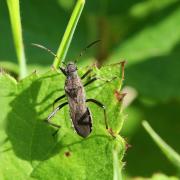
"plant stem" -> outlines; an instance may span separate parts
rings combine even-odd
[[[179,171],[180,169],[180,155],[165,142],[161,138],[151,127],[147,121],[143,121],[142,124],[145,129],[157,145],[158,145],[161,150],[172,163],[173,164],[178,168]]]
[[[55,58],[53,64],[55,68],[58,68],[59,64],[64,62],[66,55],[72,39],[74,32],[80,17],[82,11],[85,3],[85,0],[77,0],[77,2],[71,16],[68,24],[63,37],[58,50],[57,53],[57,55],[58,59]]]
[[[20,13],[19,0],[6,0],[7,2],[9,13],[11,25],[12,31],[14,42],[16,52],[19,65],[19,77],[21,78],[25,77],[27,72],[26,63],[24,48],[22,35],[22,31],[21,22]]]

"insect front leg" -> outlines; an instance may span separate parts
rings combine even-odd
[[[104,118],[106,129],[108,129],[107,117],[106,110],[105,106],[100,102],[94,99],[87,99],[86,102],[92,102],[99,106],[99,107],[103,108],[104,114]]]
[[[90,84],[99,79],[100,80],[107,82],[111,82],[113,80],[117,78],[116,75],[115,77],[111,77],[113,78],[109,80],[110,79],[105,79],[101,77],[94,77],[85,83],[84,86],[86,86]],[[122,72],[121,77],[122,75],[122,80],[124,80],[124,75],[125,61],[122,61],[122,62],[110,65],[109,66],[121,64],[121,68]],[[81,78],[82,79],[84,79],[92,70],[93,69],[89,69]],[[96,76],[96,74],[92,75],[95,76]]]
[[[64,75],[67,76],[67,74],[64,68],[60,67],[59,68]]]
[[[84,84],[84,87],[90,84],[99,79],[100,80],[107,82],[111,82],[113,80],[117,78],[118,77],[114,77],[110,80],[107,80],[102,78],[96,77],[95,77],[91,79]]]
[[[83,78],[87,77],[88,74],[92,72],[92,69],[88,69],[90,70],[87,70],[85,74],[82,76],[81,75],[81,79],[85,79]]]
[[[99,78],[95,77],[91,79],[84,84],[84,87],[92,83],[98,79]]]
[[[94,77],[88,81],[83,85],[86,86],[90,84],[99,79],[107,82],[110,82],[112,80],[105,80],[102,78],[96,77]],[[81,80],[82,80],[86,77],[88,76],[88,73],[89,75],[92,71],[92,69],[88,69],[90,70],[87,70],[83,76],[81,76]],[[96,74],[95,74],[92,76],[96,76]],[[114,79],[114,78],[113,77],[113,79]]]

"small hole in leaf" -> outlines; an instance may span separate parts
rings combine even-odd
[[[64,153],[66,157],[72,156],[70,155],[72,154],[68,151]]]

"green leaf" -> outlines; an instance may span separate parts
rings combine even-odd
[[[101,135],[92,136],[84,141],[73,141],[76,143],[68,143],[67,140],[71,138],[72,133],[69,137],[64,138],[60,141],[65,141],[66,147],[59,146],[58,149],[61,147],[59,154],[49,159],[41,164],[33,171],[32,176],[41,179],[49,179],[53,176],[54,179],[94,179],[92,178],[101,179],[113,179],[113,167],[112,150],[115,143],[123,145],[122,141],[113,140],[109,137]],[[120,147],[123,148],[123,146]]]
[[[180,64],[179,60],[180,54],[179,52],[174,52],[169,55],[165,56],[161,56],[148,59],[147,60],[143,62],[137,63],[127,68],[127,70],[126,83],[130,86],[134,87],[138,92],[139,95],[143,98],[151,100],[158,102],[167,102],[173,99],[180,99],[180,88],[179,83],[180,79],[179,72],[179,68]],[[180,51],[178,46],[176,51]]]
[[[178,5],[179,2],[174,3],[173,1],[174,5],[173,8],[170,7],[161,12],[158,13],[159,17],[157,19],[157,16],[153,17],[152,15],[147,19],[148,23],[143,25],[145,26],[141,26],[144,24],[138,24],[142,27],[138,30],[140,31],[135,31],[131,36],[121,43],[119,45],[115,50],[111,57],[111,59],[115,60],[119,59],[120,56],[127,59],[129,65],[147,60],[147,59],[159,56],[164,56],[169,54],[173,51],[177,44],[179,44],[180,36],[180,27],[177,27],[177,23],[179,22],[180,18],[180,9]]]
[[[6,132],[6,122],[8,114],[11,112],[10,102],[15,98],[12,95],[16,89],[17,84],[15,80],[8,75],[4,74],[3,76],[1,73],[0,78],[0,87],[1,85],[0,94],[1,113],[0,120],[0,179],[6,179],[8,180],[13,179],[11,180],[20,179],[26,179],[28,173],[32,171],[32,169],[31,165],[27,162],[17,157],[14,151],[13,151],[11,143],[8,140]]]
[[[127,38],[122,41],[110,56],[109,60],[117,60],[121,57],[127,59],[127,71],[126,84],[135,88],[140,96],[157,101],[166,102],[176,98],[180,99],[179,80],[180,79],[178,65],[179,67],[180,49],[179,43],[180,39],[180,27],[177,27],[177,24],[180,20],[180,14],[179,1],[168,1],[164,0],[159,3],[155,3],[154,1],[140,2],[131,7],[129,20],[136,21],[127,29],[133,32],[129,33]],[[131,12],[133,11],[136,15],[136,16]]]
[[[150,103],[142,104],[137,98],[131,105],[123,111],[128,114],[128,122],[124,124],[123,128],[122,133],[124,137],[128,137],[128,142],[133,146],[129,150],[127,154],[126,161],[128,162],[128,166],[126,166],[126,171],[129,175],[133,176],[149,176],[154,173],[158,171],[170,175],[177,175],[177,167],[173,166],[162,152],[152,140],[150,140],[149,134],[142,128],[140,120],[144,119],[148,119],[148,121],[156,131],[167,142],[179,153],[180,145],[177,141],[177,137],[179,136],[179,116],[178,114],[180,106],[178,102],[173,101],[168,103],[154,104]],[[143,154],[141,150],[143,145]],[[136,166],[134,166],[134,162],[136,162]],[[173,113],[173,118],[171,117]],[[140,159],[137,157],[141,157]]]
[[[31,173],[33,177],[41,179],[50,179],[53,175],[53,179],[66,179],[70,177],[85,178],[93,179],[94,178],[99,179],[103,178],[112,179],[114,170],[113,163],[114,165],[113,153],[115,150],[121,168],[121,161],[123,157],[125,149],[125,142],[118,134],[122,126],[123,120],[123,115],[121,109],[121,103],[116,98],[114,91],[119,87],[121,80],[121,75],[119,74],[117,78],[109,83],[102,80],[98,80],[86,88],[87,98],[95,98],[100,101],[106,106],[109,126],[114,132],[116,137],[114,137],[105,129],[103,111],[94,105],[88,104],[91,110],[93,118],[93,130],[88,138],[84,139],[74,132],[70,120],[68,107],[66,107],[53,118],[53,122],[62,125],[56,137],[51,136],[57,130],[43,122],[52,111],[52,104],[54,99],[64,94],[64,75],[57,73],[54,69],[40,76],[34,73],[19,82],[17,82],[9,76],[1,73],[0,78],[0,100],[2,108],[0,113],[4,115],[0,117],[0,130],[1,152],[0,157],[2,160],[0,163],[2,178],[11,179],[11,174],[16,173],[20,179],[24,179],[29,178]],[[117,68],[120,72],[120,65],[111,67],[110,75],[116,74]],[[104,72],[108,75],[109,71],[105,71],[106,67],[104,67]],[[81,69],[79,74],[82,74]]]

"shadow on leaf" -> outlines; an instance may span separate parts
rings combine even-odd
[[[6,132],[11,143],[14,151],[19,158],[24,159],[31,162],[34,160],[44,160],[49,153],[57,142],[57,138],[53,137],[52,135],[55,130],[53,127],[47,125],[47,124],[42,121],[47,118],[48,110],[52,103],[49,102],[49,98],[52,102],[53,101],[52,97],[55,91],[55,86],[53,85],[53,81],[46,80],[52,76],[46,78],[47,79],[40,78],[39,79],[35,76],[35,78],[33,74],[30,80],[24,80],[18,85],[18,89],[16,94],[10,105],[12,109],[10,113],[8,114],[7,119]],[[61,88],[59,93],[63,92]],[[46,96],[48,91],[50,94]]]

